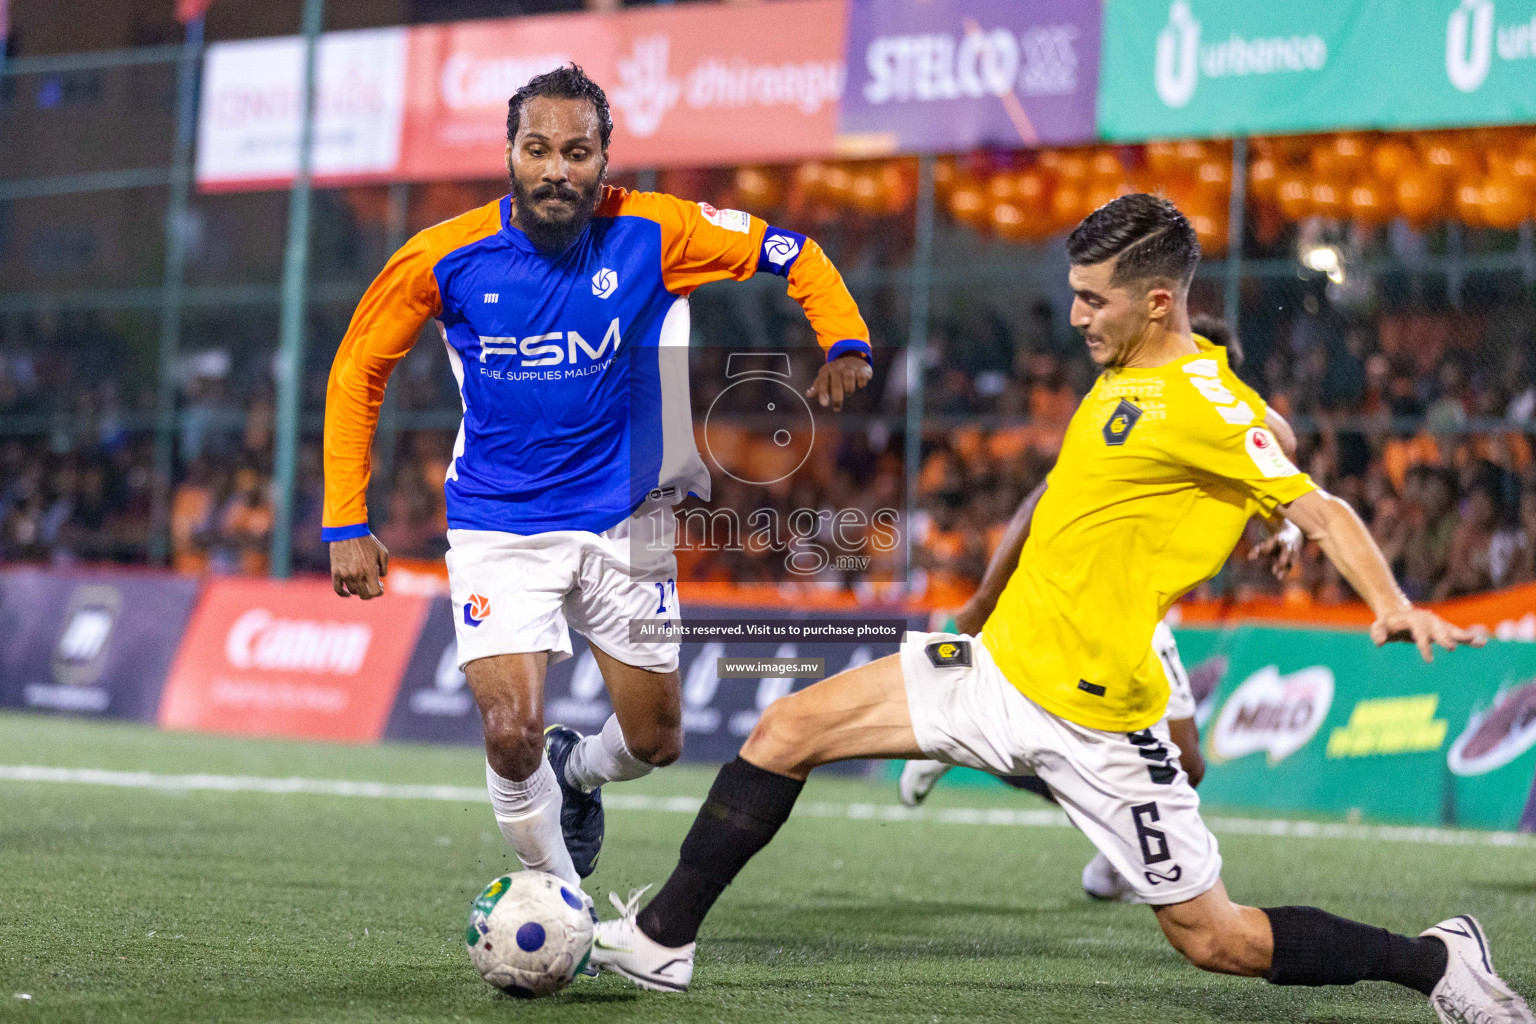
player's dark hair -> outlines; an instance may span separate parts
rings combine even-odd
[[[1205,313],[1201,313],[1191,316],[1191,327],[1194,333],[1203,337],[1215,344],[1227,349],[1229,365],[1235,370],[1241,368],[1245,361],[1245,352],[1237,335],[1226,321]]]
[[[607,150],[613,127],[609,104],[604,90],[577,65],[572,63],[534,77],[514,93],[509,101],[507,121],[507,141],[514,141],[519,127],[522,108],[533,97],[544,97],[560,99],[584,99],[592,102],[597,115],[601,145]]]
[[[1201,255],[1198,237],[1187,219],[1169,199],[1144,193],[1135,193],[1116,198],[1100,207],[1081,221],[1068,238],[1066,249],[1073,265],[1090,265],[1116,259],[1111,284],[1158,279],[1171,281],[1182,287],[1192,280]]]

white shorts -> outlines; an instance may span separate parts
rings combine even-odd
[[[1165,622],[1160,621],[1155,628],[1152,644],[1169,682],[1170,695],[1165,716],[1167,720],[1188,719],[1196,717],[1197,707],[1187,672],[1182,662],[1174,635]]]
[[[1221,860],[1217,842],[1199,815],[1199,798],[1180,765],[1177,747],[1170,741],[1166,718],[1148,729],[1130,734],[1096,730],[1057,717],[1027,698],[1007,680],[979,638],[949,634],[908,632],[900,653],[911,722],[920,749],[927,757],[1000,775],[1038,774],[1049,786],[1063,810],[1149,905],[1164,905],[1190,900],[1212,888],[1220,878]]]
[[[644,510],[605,532],[559,531],[528,535],[491,531],[449,529],[446,559],[457,641],[459,668],[481,657],[547,651],[553,664],[571,656],[572,648],[568,629],[573,627],[603,652],[624,664],[658,672],[676,671],[679,661],[677,641],[631,642],[629,628],[631,619],[678,619],[673,514],[647,515]]]

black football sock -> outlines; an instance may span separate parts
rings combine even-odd
[[[722,767],[681,848],[680,860],[667,882],[637,917],[641,932],[666,947],[678,947],[694,941],[701,924],[716,900],[745,864],[771,840],[788,816],[805,783],[761,768],[739,758]]]
[[[1391,981],[1429,995],[1446,971],[1448,956],[1444,942],[1434,937],[1410,937],[1335,916],[1315,907],[1264,908],[1270,922],[1274,941],[1272,964],[1264,979],[1276,985],[1347,985],[1364,980]]]
[[[1015,776],[997,776],[1001,781],[1014,788],[1030,792],[1052,803],[1057,803],[1056,799],[1046,783],[1037,775],[1028,774]]]

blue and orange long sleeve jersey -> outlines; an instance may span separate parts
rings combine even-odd
[[[654,494],[709,496],[709,477],[695,447],[687,388],[688,295],[703,283],[768,271],[788,278],[789,294],[801,304],[829,360],[849,353],[870,357],[869,333],[840,275],[814,241],[738,211],[720,211],[665,195],[606,187],[594,218],[580,239],[558,257],[540,253],[510,219],[510,196],[424,230],[395,253],[360,301],[329,375],[325,416],[323,540],[331,541],[366,535],[371,445],[388,377],[430,318],[437,320],[462,397],[463,417],[445,487],[449,527],[525,534],[564,530],[607,531]]]

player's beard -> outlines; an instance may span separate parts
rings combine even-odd
[[[563,252],[580,236],[592,219],[601,196],[607,168],[587,190],[579,190],[567,184],[543,184],[529,191],[514,176],[511,180],[512,195],[517,211],[518,225],[540,252],[555,254]],[[541,216],[536,204],[552,196],[563,199],[571,204],[571,212],[563,220]]]

